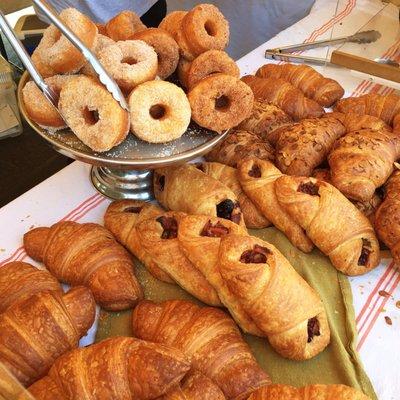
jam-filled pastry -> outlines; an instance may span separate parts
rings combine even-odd
[[[271,244],[255,237],[238,235],[226,235],[221,240],[218,265],[223,279],[246,311],[252,318],[260,329],[267,337],[271,345],[278,353],[287,358],[297,360],[305,360],[313,357],[322,351],[328,344],[330,340],[330,331],[324,306],[318,295],[296,271],[285,257]]]
[[[217,292],[222,303],[229,311],[234,319],[244,332],[250,333],[254,335],[263,336],[262,332],[258,328],[255,323],[243,308],[237,298],[232,294],[224,280],[222,278],[217,265],[220,243],[222,237],[231,234],[237,234],[246,235],[247,233],[243,228],[223,218],[192,215],[188,215],[181,221],[178,235],[178,239],[182,250],[189,259],[206,278]]]
[[[304,252],[310,252],[314,246],[302,228],[288,213],[278,202],[275,192],[275,181],[283,174],[271,162],[254,158],[247,159],[240,163],[238,167],[238,175],[240,183],[244,191],[264,215],[273,223],[275,227],[283,232],[291,242],[295,246]]]
[[[209,176],[197,168],[192,164],[185,164],[178,166],[156,169],[154,173],[154,190],[155,196],[161,205],[170,210],[184,212],[190,214],[215,216],[229,220],[245,227],[244,219],[237,196],[226,186],[217,180]]]
[[[186,216],[184,213],[170,211],[149,219],[144,220],[137,225],[137,231],[139,244],[152,258],[158,267],[170,276],[178,285],[198,299],[209,305],[220,306],[221,304],[218,294],[202,273],[194,266],[181,250],[178,238],[178,233],[182,219]]]
[[[329,183],[312,178],[287,176],[281,176],[275,183],[275,191],[279,203],[302,228],[306,230],[307,234],[319,249],[330,258],[333,265],[340,271],[348,275],[358,275],[366,273],[378,265],[380,259],[379,244],[370,221],[342,193]]]

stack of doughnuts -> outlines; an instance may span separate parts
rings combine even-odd
[[[239,70],[235,62],[223,51],[229,41],[229,24],[215,5],[201,4],[188,12],[178,11],[167,15],[158,28],[147,28],[136,14],[130,11],[122,11],[104,25],[95,23],[74,8],[62,10],[60,17],[96,56],[104,68],[118,85],[128,101],[130,112],[125,111],[101,84],[96,73],[80,52],[68,41],[53,24],[48,27],[32,58],[36,67],[59,97],[58,109],[48,102],[33,82],[28,82],[22,92],[26,110],[32,120],[45,129],[53,131],[69,127],[81,141],[95,151],[102,152],[109,150],[123,141],[130,132],[142,140],[154,143],[164,143],[179,138],[186,130],[192,118],[199,125],[219,133],[237,125],[250,115],[254,98],[252,90],[239,79]],[[186,92],[174,84],[164,80],[176,71]]]

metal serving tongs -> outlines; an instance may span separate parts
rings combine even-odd
[[[116,83],[105,70],[91,50],[87,48],[77,36],[68,28],[63,24],[51,7],[41,0],[32,0],[33,2],[65,36],[83,55],[88,61],[98,75],[100,81],[125,110],[129,112],[129,108],[124,96]],[[58,97],[52,89],[47,85],[30,58],[24,47],[9,24],[1,10],[0,11],[0,27],[24,65],[32,78],[48,100],[57,108],[58,101]]]

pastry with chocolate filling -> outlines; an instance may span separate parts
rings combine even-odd
[[[172,167],[156,169],[154,173],[154,190],[155,196],[159,203],[166,208],[173,211],[180,211],[189,214],[214,216],[226,219],[245,227],[243,215],[238,199],[234,192],[222,183],[203,172],[193,164],[185,164]]]
[[[324,306],[316,291],[299,275],[289,262],[273,245],[258,238],[234,234],[221,237],[218,267],[223,279],[239,303],[268,339],[271,345],[278,353],[287,358],[297,360],[305,360],[313,357],[323,351],[330,341],[330,331]]]
[[[291,217],[298,224],[305,230],[308,236],[321,251],[329,257],[335,268],[347,275],[361,275],[376,267],[380,259],[379,244],[370,221],[338,190],[327,182],[311,178],[287,176],[282,176],[275,181],[275,191],[279,204]]]
[[[152,259],[158,267],[170,277],[173,281],[195,297],[207,304],[217,306],[221,305],[217,292],[207,280],[205,276],[199,271],[185,255],[181,248],[178,238],[178,233],[180,229],[180,225],[186,214],[172,211],[144,220],[136,226],[137,231],[138,243]]]

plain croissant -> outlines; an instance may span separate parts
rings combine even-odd
[[[292,387],[294,386],[274,384],[262,388],[254,392],[247,400],[370,400],[370,398],[359,391],[351,387],[339,384],[325,385],[319,384],[311,385],[300,388]]]
[[[150,400],[159,397],[178,384],[190,368],[190,363],[179,350],[127,337],[114,337],[84,348],[79,348],[69,352],[58,358],[51,368],[47,376],[30,387],[29,391],[38,400],[129,400],[133,399]]]
[[[271,244],[255,237],[236,235],[222,236],[219,252],[218,268],[224,281],[248,314],[268,339],[273,348],[284,357],[297,360],[303,360],[311,358],[322,351],[330,342],[330,331],[325,310],[322,302],[318,295],[296,271],[285,257]]]
[[[286,113],[295,120],[313,117],[321,117],[324,113],[324,108],[315,101],[304,96],[304,94],[298,89],[288,82],[282,79],[268,78],[261,78],[256,76],[248,75],[241,78],[253,91],[255,99],[270,102],[278,106]]]
[[[366,273],[377,266],[380,260],[379,244],[371,224],[367,218],[338,190],[327,182],[305,177],[282,176],[275,181],[275,191],[279,203],[304,230],[317,247],[330,258],[333,265],[340,271],[348,275],[358,275]]]
[[[24,235],[24,246],[29,256],[38,261],[42,261],[53,275],[63,282],[73,285],[83,285],[90,288],[96,301],[104,308],[111,310],[120,310],[132,307],[143,297],[142,289],[134,274],[134,264],[126,250],[116,242],[111,233],[101,225],[90,223],[81,224],[71,221],[65,221],[54,224],[51,228],[42,227],[33,229]]]
[[[178,348],[191,358],[193,369],[199,371],[215,382],[223,392],[227,400],[245,400],[251,392],[265,385],[270,384],[270,379],[257,363],[248,346],[241,337],[240,333],[233,320],[222,311],[211,307],[200,307],[188,301],[174,300],[158,304],[148,301],[143,301],[134,309],[132,322],[134,335],[142,339],[165,344]]]
[[[45,375],[57,357],[78,346],[79,339],[84,336],[93,323],[95,316],[95,303],[89,289],[82,287],[77,287],[62,295],[57,291],[37,293],[10,307],[0,317],[0,360],[25,387]]]
[[[298,65],[287,63],[281,65],[277,64],[266,64],[257,70],[256,75],[263,78],[282,79],[286,80],[299,89],[309,98],[314,100],[324,107],[330,107],[344,95],[344,90],[338,82],[332,79],[324,77],[313,68],[307,65]]]
[[[335,118],[343,124],[345,128],[347,133],[364,129],[368,129],[381,131],[382,130],[391,131],[391,127],[386,123],[382,120],[374,116],[369,115],[365,114],[361,115],[351,112],[344,113],[336,112],[332,112],[324,114],[324,118]]]
[[[55,291],[62,294],[62,289],[57,279],[46,270],[41,270],[27,263],[19,261],[15,261],[4,265],[0,269],[0,313],[4,312],[10,306],[26,299],[34,294],[45,291]]]

